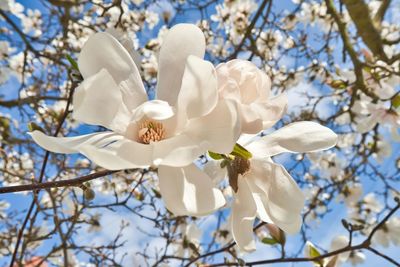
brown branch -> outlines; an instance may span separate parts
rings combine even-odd
[[[392,1],[393,0],[383,0],[378,10],[373,18],[373,21],[375,25],[379,30],[381,26],[381,22],[382,22],[387,11]]]
[[[326,253],[317,257],[310,258],[306,257],[292,258],[278,258],[267,260],[256,261],[245,263],[245,266],[265,265],[274,263],[295,262],[317,262],[327,258],[347,252],[351,251],[367,249],[368,250],[392,263],[396,266],[400,267],[400,263],[389,257],[381,253],[370,246],[371,244],[370,240],[371,240],[373,236],[387,221],[400,207],[400,200],[396,199],[397,204],[384,218],[380,223],[375,226],[367,238],[361,243],[357,245],[352,246],[348,246],[337,250]],[[228,266],[244,266],[239,263],[219,263],[215,264],[206,265],[207,267]]]
[[[29,184],[25,185],[9,186],[0,188],[0,194],[20,192],[27,191],[32,191],[39,192],[40,190],[54,188],[70,186],[78,186],[88,181],[115,173],[116,171],[104,170],[98,172],[83,176],[66,180],[53,181],[49,182]]]
[[[270,2],[269,8],[269,10],[272,5],[272,0],[264,0],[260,6],[257,12],[253,18],[249,26],[246,31],[244,36],[239,44],[235,49],[235,50],[231,55],[229,58],[229,59],[233,59],[237,57],[238,54],[241,50],[245,42],[249,37],[250,36],[253,29],[254,28],[257,21],[261,15],[268,2]]]
[[[9,266],[13,267],[15,262],[20,244],[22,240],[24,230],[25,230],[26,226],[36,204],[37,194],[34,190],[33,196],[33,200],[32,200],[22,225],[18,233],[16,244],[14,248],[12,257]],[[68,110],[71,104],[74,91],[78,83],[72,83],[72,85],[69,94],[68,100],[63,115],[59,120],[58,125],[53,135],[53,136],[57,136],[61,130],[62,126],[68,115]],[[39,184],[43,182],[45,171],[50,154],[50,152],[46,151],[41,168],[38,181]]]
[[[333,0],[325,0],[327,7],[328,12],[333,18],[338,27],[343,43],[344,48],[348,53],[354,66],[354,70],[356,79],[355,84],[358,87],[354,89],[354,94],[357,88],[361,90],[367,95],[374,99],[379,98],[367,88],[364,82],[363,68],[363,64],[358,57],[357,53],[354,48],[351,42],[347,29],[346,23],[343,22],[336,9],[334,5]]]
[[[355,25],[358,33],[366,45],[372,52],[376,56],[383,60],[387,61],[388,59],[384,51],[383,46],[382,39],[379,32],[375,27],[372,20],[368,6],[363,0],[342,0],[347,9],[351,18]]]
[[[20,99],[4,100],[0,100],[0,106],[6,107],[9,108],[24,105],[28,104],[35,103],[41,100],[51,100],[56,101],[63,100],[67,100],[69,99],[65,97],[49,96],[31,96],[29,97],[22,98]]]

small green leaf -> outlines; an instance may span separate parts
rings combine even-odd
[[[5,117],[0,117],[0,131],[2,138],[3,136],[3,141],[8,139],[10,136],[10,119],[9,119]]]
[[[72,68],[78,71],[79,71],[79,68],[77,63],[70,55],[66,55],[67,60],[68,60],[71,65]]]
[[[213,159],[216,160],[222,160],[223,158],[223,156],[221,154],[210,151],[208,151],[209,156]]]
[[[246,149],[242,146],[236,143],[232,152],[231,153],[232,155],[241,157],[245,159],[250,159],[252,156],[252,154]]]
[[[393,107],[396,109],[400,107],[400,94],[397,94],[391,101]]]
[[[45,132],[44,129],[35,123],[33,122],[29,122],[28,125],[28,129],[30,132],[37,131],[35,130],[40,131],[44,133]]]
[[[239,265],[240,266],[245,266],[246,264],[246,262],[242,259],[238,258],[237,261],[237,262]]]
[[[309,248],[309,257],[312,258],[319,257],[321,254],[319,252],[314,246],[310,245]]]
[[[278,241],[273,238],[270,238],[266,237],[262,239],[261,242],[265,244],[272,245],[278,244]]]
[[[229,163],[229,160],[225,159],[222,161],[221,160],[220,166],[221,168],[225,168]]]
[[[329,85],[334,89],[345,89],[348,85],[349,84],[345,81],[341,80],[334,80],[329,83]]]
[[[311,259],[313,259],[322,255],[320,253],[317,249],[311,242],[307,241],[306,246],[307,250],[307,256]],[[315,266],[323,266],[323,260],[321,259],[317,260],[315,260],[313,261]]]

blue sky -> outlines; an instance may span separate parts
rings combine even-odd
[[[102,232],[90,233],[86,233],[86,228],[81,231],[85,234],[80,235],[81,242],[106,242],[111,240],[116,235],[116,228],[107,226],[121,220],[129,221],[131,225],[124,235],[128,237],[128,245],[126,249],[127,252],[138,251],[148,242],[152,242],[155,247],[164,245],[157,239],[151,240],[138,229],[139,228],[151,231],[152,227],[146,220],[134,217],[122,209],[117,209],[116,213],[104,210],[104,216],[101,223],[106,226]],[[339,234],[347,234],[339,221],[346,216],[346,210],[343,204],[338,203],[332,206],[333,212],[328,213],[326,217],[322,220],[319,227],[312,231],[311,236],[311,241],[325,248],[329,248],[329,244],[333,237]],[[11,203],[13,209],[25,210],[32,198],[28,195],[18,194],[10,194],[5,196],[1,195],[0,200],[4,199]],[[276,251],[267,245],[258,244],[258,249],[255,253],[242,256],[247,260],[257,260],[279,256]],[[14,99],[18,94],[17,90],[19,86],[17,79],[12,79],[6,84],[0,87],[0,93],[6,99]],[[173,23],[187,22],[196,22],[199,18],[199,14],[194,12],[188,12],[183,15],[180,14],[175,17]],[[326,90],[326,88],[322,88],[308,84],[301,84],[291,92],[293,101],[297,98],[296,94],[305,90]],[[388,266],[385,261],[377,257],[372,256],[366,252],[368,261],[364,266]],[[295,6],[288,0],[274,2],[274,10],[282,10],[291,9]],[[16,0],[27,8],[35,8],[42,9],[40,1],[20,0]],[[203,224],[211,226],[205,228],[204,240],[208,240],[209,236],[207,234],[215,223],[216,219],[215,215],[209,217]],[[287,244],[289,252],[296,251],[299,243],[298,236],[290,237]],[[150,37],[156,35],[159,25],[151,31],[148,30],[139,35],[142,44]],[[383,169],[389,169],[394,167],[392,165],[395,158],[393,154],[391,158],[386,160],[380,167]],[[370,192],[376,190],[374,183],[368,182],[364,182],[364,192]],[[324,104],[319,106],[320,112],[328,112],[332,111],[333,106],[329,104]],[[277,160],[286,166],[290,166],[293,163],[289,157],[282,157]],[[384,251],[390,255],[396,256],[399,251],[392,247]],[[289,67],[294,66],[295,62],[288,57],[284,60]],[[98,194],[96,201],[103,202],[107,200],[108,196],[101,196]],[[312,263],[298,263],[292,265],[295,266],[312,266]],[[81,127],[77,130],[83,132],[87,132],[93,128]],[[0,259],[0,265],[5,265],[10,259]],[[400,144],[393,144],[393,151],[400,149]],[[289,110],[295,112],[298,108],[294,103]],[[10,114],[16,118],[20,115],[15,111]],[[210,13],[214,12],[214,6],[209,6]],[[276,266],[293,266],[287,263]],[[310,62],[302,62],[300,61],[296,64],[305,64]],[[150,10],[157,10],[157,7],[151,7]],[[51,169],[49,169],[49,177],[51,177]],[[48,240],[47,245],[54,241]],[[311,32],[316,29],[308,28]],[[350,266],[348,263],[343,266]],[[128,261],[126,266],[129,266]]]

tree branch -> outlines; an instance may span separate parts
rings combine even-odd
[[[25,185],[9,186],[0,188],[0,194],[20,192],[27,191],[35,191],[37,192],[44,189],[56,188],[60,187],[73,186],[78,186],[88,181],[98,178],[102,177],[118,172],[118,171],[103,170],[98,172],[83,176],[66,180],[52,181],[51,182],[37,183]]]

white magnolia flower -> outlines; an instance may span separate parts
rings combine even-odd
[[[296,183],[283,166],[273,162],[271,157],[285,152],[296,153],[312,152],[330,148],[336,144],[337,138],[336,134],[329,129],[313,122],[304,121],[292,123],[268,135],[253,141],[243,141],[244,137],[239,141],[252,155],[252,159],[246,160],[237,156],[231,163],[232,168],[238,173],[237,186],[230,181],[231,186],[236,187],[232,209],[231,220],[231,229],[234,240],[242,251],[255,251],[255,242],[253,238],[253,225],[256,217],[265,222],[274,224],[289,234],[296,233],[301,226],[302,220],[300,214],[305,202],[303,194]]]
[[[365,255],[360,251],[346,251],[348,252],[343,252],[336,255],[319,260],[319,265],[326,267],[339,267],[343,263],[350,262],[354,266],[358,264],[364,263],[365,259]],[[333,252],[345,248],[349,245],[349,238],[343,235],[339,235],[334,238],[331,242],[329,252]],[[306,241],[305,252],[306,257],[312,258],[317,256],[321,254],[315,246],[310,241]]]
[[[378,213],[383,209],[382,204],[379,202],[374,193],[370,192],[372,193],[369,193],[364,197],[362,201],[364,209],[368,211],[366,212],[371,212]]]
[[[339,266],[340,263],[349,262],[354,266],[358,264],[360,264],[364,263],[365,259],[365,255],[360,251],[350,251],[352,252],[348,252],[340,253],[338,256],[338,261],[336,265],[334,266]],[[347,247],[349,244],[349,238],[343,235],[339,235],[332,240],[331,245],[330,252],[338,250]]]
[[[350,185],[346,185],[340,193],[337,198],[340,201],[344,201],[344,202],[348,207],[352,207],[353,206],[358,202],[361,197],[363,193],[363,188],[362,184],[358,183],[357,183]]]
[[[392,243],[396,246],[400,246],[400,219],[399,217],[395,217],[390,219],[381,227],[378,230],[374,235],[371,242],[379,244],[385,247],[390,247],[388,246]]]
[[[397,111],[393,109],[388,108],[388,103],[380,101],[377,103],[372,103],[372,99],[366,96],[362,96],[360,100],[355,102],[353,109],[354,111],[359,114],[356,127],[357,131],[361,133],[365,133],[371,131],[378,123],[385,126],[389,127],[393,138],[396,142],[400,140],[400,134],[398,130],[400,126],[400,117]]]
[[[235,59],[217,66],[217,70],[220,98],[234,100],[237,104],[241,120],[242,133],[254,134],[272,126],[282,117],[287,107],[287,97],[283,94],[270,98],[271,86],[271,81],[269,77],[255,65],[249,61],[239,59]]]
[[[200,243],[202,235],[202,231],[196,224],[192,222],[192,223],[180,225],[180,231],[182,234],[182,238],[178,240],[178,243],[176,244],[177,250],[176,248],[175,254],[180,257],[190,256],[194,255],[199,252],[200,252],[201,248]]]
[[[201,215],[211,212],[225,204],[225,200],[221,192],[215,188],[210,178],[196,167],[193,162],[198,156],[209,150],[229,154],[237,139],[236,110],[231,102],[218,99],[216,73],[212,64],[202,59],[205,52],[205,42],[203,33],[195,25],[179,24],[172,28],[164,39],[159,56],[159,68],[156,100],[148,100],[138,69],[127,51],[114,37],[107,33],[98,33],[90,37],[84,46],[78,58],[78,66],[84,80],[76,90],[73,101],[73,116],[76,120],[89,124],[102,126],[110,130],[74,137],[50,137],[39,131],[30,133],[35,142],[49,151],[61,153],[81,153],[100,166],[112,170],[158,166],[159,185],[162,196],[168,209],[178,215]]]

